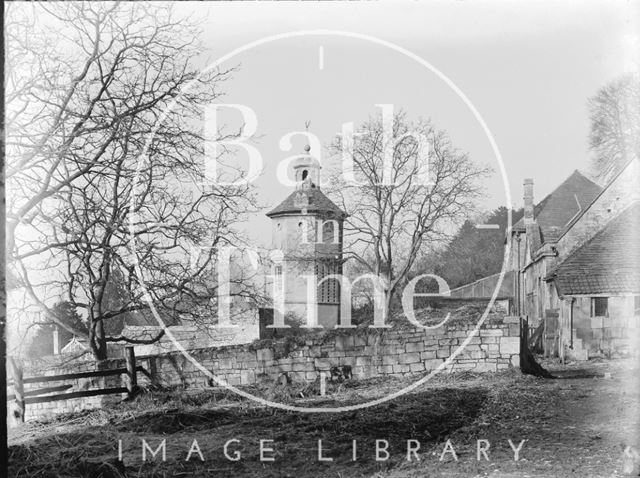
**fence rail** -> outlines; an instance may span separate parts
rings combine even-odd
[[[137,372],[147,373],[142,366],[136,366],[134,349],[131,345],[125,348],[125,360],[126,366],[114,369],[102,370],[55,375],[24,377],[22,367],[17,361],[10,357],[9,362],[13,378],[6,383],[14,389],[14,394],[7,394],[7,401],[15,401],[17,408],[15,412],[18,420],[24,422],[26,405],[62,400],[120,393],[126,393],[131,399],[137,390]],[[51,393],[67,390],[74,386],[70,384],[66,384],[25,391],[24,384],[53,382],[89,378],[94,378],[126,374],[126,387],[103,388],[77,391],[73,392],[53,394]]]

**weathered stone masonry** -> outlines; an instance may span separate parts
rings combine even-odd
[[[293,381],[314,381],[321,372],[328,372],[332,366],[351,365],[354,380],[389,375],[393,376],[420,375],[435,369],[448,359],[473,332],[476,322],[452,319],[440,329],[425,330],[413,328],[391,329],[355,329],[276,341],[258,341],[251,344],[193,350],[191,356],[218,377],[235,386],[250,385],[275,379],[285,371]],[[448,372],[466,371],[493,372],[519,366],[519,318],[491,314],[476,335],[472,336],[468,345],[442,370]],[[165,386],[180,386],[197,389],[210,383],[208,377],[178,351],[152,356],[138,357],[137,362],[150,372],[154,381]],[[98,407],[105,401],[121,398],[117,397],[95,397],[46,403],[27,408],[28,418],[41,417],[64,411]],[[67,373],[95,368],[95,363],[47,370],[49,374]],[[124,385],[124,377],[109,377],[109,386]],[[125,361],[111,360],[108,367],[122,367]],[[144,386],[149,380],[141,374],[138,382]],[[76,385],[87,388],[89,384],[86,379]],[[105,379],[92,379],[97,385]]]
[[[273,379],[285,371],[291,379],[301,381],[314,381],[321,372],[328,372],[332,366],[351,365],[355,379],[392,375],[398,376],[424,373],[435,369],[448,359],[472,332],[476,324],[459,322],[434,330],[408,329],[396,330],[364,329],[346,333],[308,338],[292,350],[282,350],[282,343],[275,343],[267,347],[261,347],[259,342],[247,345],[191,351],[191,355],[207,369],[232,385],[253,385],[268,377]],[[519,319],[515,317],[493,317],[470,339],[469,344],[445,367],[447,372],[468,370],[479,372],[493,372],[511,367],[519,367]],[[187,358],[172,353],[149,358],[157,371],[158,378],[166,385],[191,385],[207,379]]]

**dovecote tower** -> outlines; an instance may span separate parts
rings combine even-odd
[[[317,324],[330,329],[338,323],[340,304],[340,287],[337,280],[326,280],[316,288],[315,297],[309,291],[308,280],[304,276],[316,276],[318,283],[329,274],[342,274],[343,254],[342,244],[343,236],[343,224],[346,214],[327,197],[320,189],[320,175],[321,167],[317,159],[310,154],[310,148],[307,144],[304,154],[293,161],[293,169],[296,186],[294,191],[281,203],[266,215],[272,220],[272,249],[282,251],[282,261],[276,261],[273,266],[273,274],[284,298],[285,314],[295,314],[302,322],[307,320],[307,307],[308,297],[312,298],[316,310]]]

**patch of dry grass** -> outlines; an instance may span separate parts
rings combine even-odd
[[[472,374],[459,374],[457,387],[453,377],[447,376],[434,380],[433,385],[385,404],[350,413],[326,414],[295,413],[258,406],[223,390],[151,390],[132,401],[107,409],[62,416],[50,421],[29,423],[11,437],[10,460],[11,476],[35,477],[74,476],[130,477],[183,473],[187,476],[202,476],[217,470],[218,476],[322,476],[325,471],[334,477],[338,471],[346,476],[371,473],[394,466],[402,456],[399,450],[390,462],[378,463],[372,458],[372,446],[378,438],[388,439],[393,446],[400,446],[412,437],[426,443],[440,440],[458,428],[469,425],[480,413],[487,396],[487,387],[477,386],[483,379]],[[408,380],[387,378],[327,384],[327,396],[319,397],[319,383],[295,384],[280,388],[265,383],[263,392],[273,391],[273,398],[285,399],[292,403],[319,406],[333,406],[367,400],[412,382]],[[140,439],[145,438],[157,445],[163,437],[171,441],[167,463],[150,462],[142,463],[140,457]],[[274,439],[278,450],[276,464],[260,463],[257,442],[262,438]],[[228,462],[220,452],[226,440],[233,438],[241,440],[243,458],[241,462]],[[335,460],[331,467],[317,469],[316,450],[318,438],[326,443]],[[197,461],[183,462],[193,438],[197,438],[207,459],[204,463]],[[350,461],[351,442],[356,439],[367,455],[355,464]],[[117,462],[117,443],[121,438],[126,448],[124,463]]]

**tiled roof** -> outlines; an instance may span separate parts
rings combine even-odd
[[[309,213],[331,213],[343,217],[347,215],[325,195],[318,188],[298,189],[292,193],[281,203],[266,215],[269,217],[290,213],[301,213],[304,208]]]
[[[640,243],[639,239],[640,229],[640,202],[635,202],[610,222],[587,242],[575,251],[549,274],[545,279],[555,281],[561,295],[627,293],[640,293]]]
[[[574,216],[589,206],[602,190],[600,186],[587,178],[576,169],[566,180],[534,207],[534,217],[539,228],[542,242],[555,242],[564,231]],[[513,229],[524,229],[524,218],[515,223]]]

